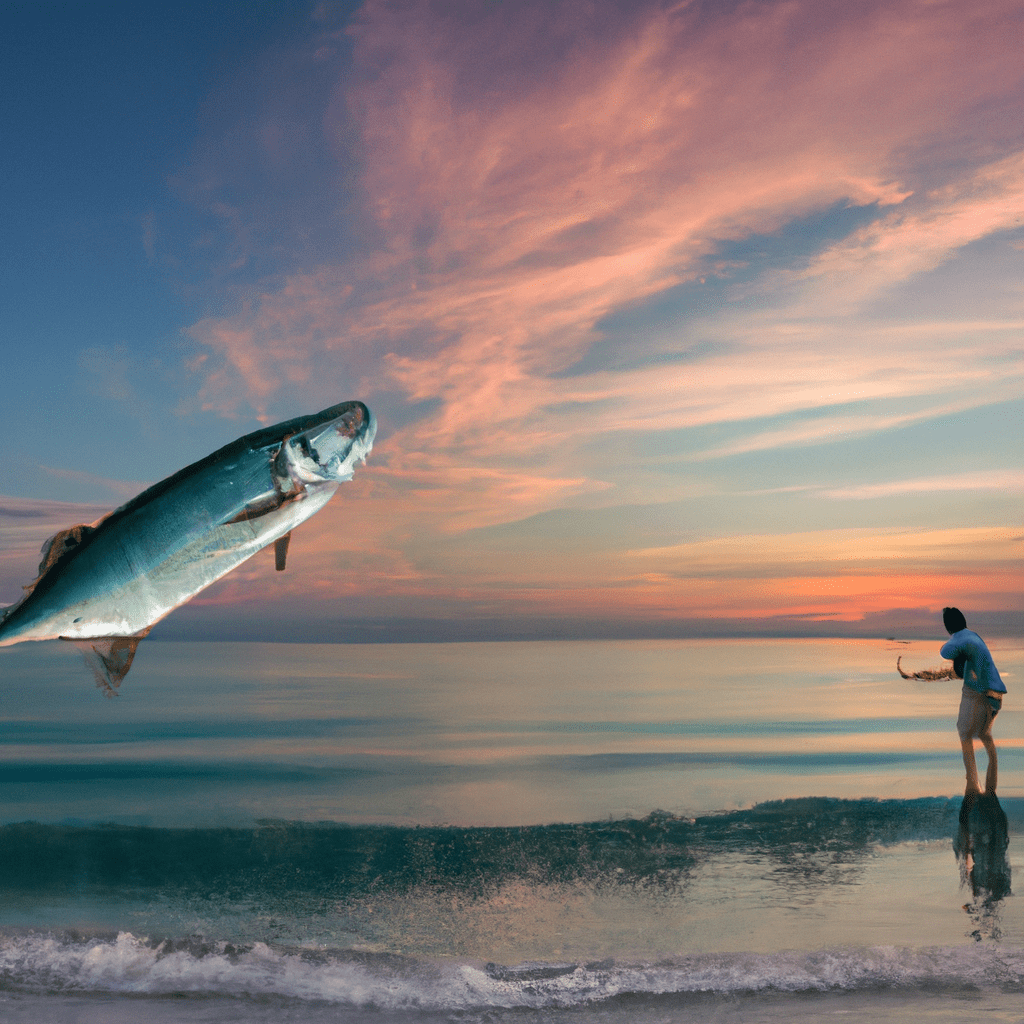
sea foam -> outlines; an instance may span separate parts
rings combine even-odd
[[[377,1009],[461,1010],[495,1008],[564,1008],[604,1002],[625,995],[735,995],[747,993],[837,992],[893,989],[909,991],[1017,989],[1024,983],[1024,949],[989,946],[962,946],[911,950],[887,947],[764,954],[720,954],[686,957],[652,963],[528,963],[512,967],[475,963],[438,963],[388,955],[321,949],[274,948],[262,942],[239,948],[229,944],[205,945],[198,939],[153,942],[123,931],[115,937],[82,937],[29,934],[0,939],[0,983],[5,990],[44,994],[98,993],[155,996],[182,994],[214,996],[272,996]]]

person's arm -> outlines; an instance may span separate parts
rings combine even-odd
[[[940,649],[940,656],[946,659],[953,661],[953,668],[955,677],[963,680],[967,654],[962,650],[962,646],[958,641],[951,639]]]

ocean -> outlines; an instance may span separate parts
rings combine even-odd
[[[27,643],[0,651],[0,1020],[72,1022],[533,1022],[894,1021],[1024,1021],[1024,913],[1013,890],[1024,822],[1024,718],[1014,699],[1024,666],[1024,641],[989,643],[1010,692],[994,728],[999,755],[999,795],[965,803],[956,719],[960,682],[901,679],[896,671],[939,667],[938,640],[666,640],[439,644],[144,643],[117,697],[106,699],[70,643]]]

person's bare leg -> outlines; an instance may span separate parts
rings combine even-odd
[[[973,738],[961,739],[963,759],[966,771],[966,786],[965,793],[972,793],[976,794],[980,792],[980,786],[976,763]]]
[[[998,765],[996,748],[991,733],[986,733],[981,738],[988,756],[988,765],[986,774],[985,793],[995,793],[997,785],[997,779]]]

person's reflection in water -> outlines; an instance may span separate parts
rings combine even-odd
[[[980,795],[969,793],[964,797],[960,810],[958,834],[954,842],[954,849],[960,869],[961,887],[970,884],[973,900],[962,907],[970,916],[974,929],[969,933],[977,942],[987,938],[996,939],[1000,938],[999,912],[1002,899],[1011,894],[1011,869],[1006,855],[1009,842],[1007,817],[994,792]]]

